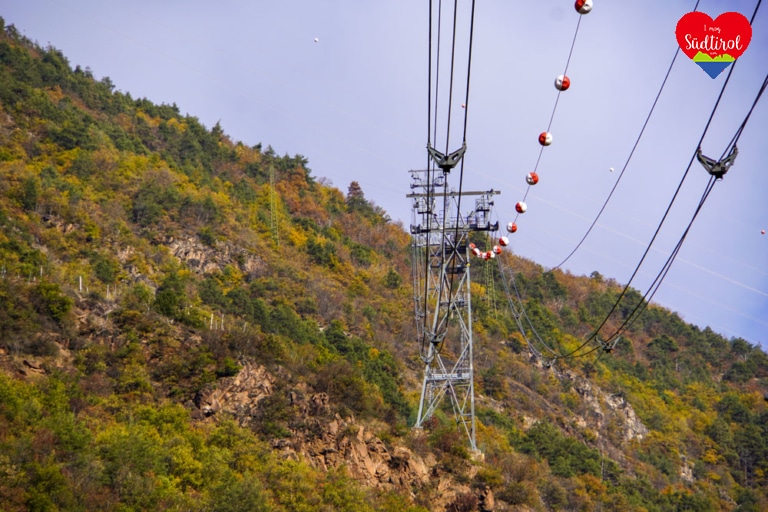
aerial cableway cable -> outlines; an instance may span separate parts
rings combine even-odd
[[[558,357],[559,353],[546,342],[542,338],[537,331],[526,311],[523,305],[523,301],[515,280],[514,275],[511,271],[508,279],[501,258],[496,258],[498,262],[501,277],[507,298],[508,303],[516,323],[532,354],[539,359],[543,359],[543,355],[542,351],[536,348],[529,338],[526,332],[529,330],[542,347],[554,357]],[[519,310],[515,307],[513,299],[509,289],[509,282],[511,282],[519,306]],[[525,320],[525,325],[522,321]]]
[[[582,16],[579,16],[574,33],[565,66],[562,76],[567,77],[568,70],[573,53],[578,34]],[[547,127],[546,132],[550,133],[561,94],[563,90],[559,88],[558,90],[554,104]],[[541,146],[534,168],[532,172],[536,174],[544,151],[544,146]],[[532,186],[529,184],[526,189],[522,201],[526,200]],[[515,217],[515,221],[519,216],[519,212]]]
[[[463,182],[464,167],[463,156],[466,146],[467,122],[472,44],[474,25],[475,1],[471,2],[471,13],[466,84],[464,106],[464,117],[461,149],[450,154],[449,149],[450,142],[456,59],[458,0],[453,1],[453,18],[451,32],[450,58],[445,141],[445,155],[434,149],[433,144],[437,142],[438,134],[438,106],[440,98],[440,81],[443,10],[442,0],[437,1],[437,18],[436,27],[433,22],[434,6],[432,0],[429,3],[429,19],[427,121],[427,146],[428,152],[426,178],[427,182],[426,205],[433,209],[438,167],[443,171],[442,184],[446,184],[446,177],[451,168],[461,159],[457,213],[457,219],[461,218],[461,193]],[[428,278],[424,280],[422,303],[416,305],[417,313],[422,315],[420,339],[421,359],[428,362],[429,344],[439,349],[443,342],[445,326],[439,323],[439,314],[433,316],[431,325],[428,313],[430,283]],[[447,256],[445,243],[440,243],[440,255],[433,254],[433,248],[438,249],[432,242],[431,231],[433,221],[436,228],[440,223],[436,213],[430,216],[427,227],[426,246],[424,257],[425,270],[436,261],[444,269],[448,261],[453,264],[455,257],[455,248]],[[446,221],[450,219],[450,203],[447,187],[443,193],[442,209],[443,221],[440,227],[440,235],[443,241],[447,238]],[[446,284],[441,277],[436,285],[437,311],[440,307],[440,300],[446,293]],[[453,273],[447,285],[449,297],[453,292]],[[457,222],[455,238],[457,238],[459,227]],[[436,45],[433,53],[433,40]]]
[[[610,311],[593,333],[583,344],[563,357],[570,357],[583,356],[593,351],[577,354],[593,340],[597,340],[601,330],[618,307],[648,254],[666,219],[690,170],[713,119],[735,67],[735,61],[730,69],[697,145],[697,149],[692,156],[676,190],[653,236],[628,282],[623,289]],[[689,223],[667,261],[657,275],[651,286],[622,324],[608,339],[612,339],[624,332],[628,327],[639,315],[640,307],[647,307],[648,302],[653,296],[671,267],[693,223],[717,180],[716,176],[710,176],[707,186]],[[749,111],[723,154],[724,155],[733,149],[756,105],[765,89],[768,82],[768,77],[766,77]],[[760,5],[759,0],[751,20],[753,20]]]
[[[592,231],[608,204],[624,174],[638,146],[656,106],[669,77],[676,60],[680,52],[680,47],[678,45],[656,96],[632,148],[612,188],[599,211],[589,227],[583,236],[574,248],[562,261],[552,268],[552,270],[559,268],[569,260],[581,246]],[[692,11],[697,11],[700,0],[697,1]]]
[[[508,303],[516,323],[532,354],[540,360],[543,356],[542,350],[548,352],[556,359],[559,353],[541,338],[525,309],[521,295],[514,278],[514,273],[510,271],[510,279],[506,277],[504,267],[500,258],[498,260],[499,270],[501,275]],[[555,87],[558,90],[545,134],[549,133],[553,124],[561,93],[569,87],[570,82],[567,75],[579,32],[582,15],[588,13],[591,9],[591,4],[585,8],[577,2],[576,9],[580,15],[574,31],[564,69],[563,74],[556,79]],[[540,165],[545,144],[540,140],[541,147],[533,170],[526,179],[528,184],[522,200],[518,205],[524,205],[532,185],[538,182],[538,177],[536,173]],[[517,229],[516,222],[520,214],[526,210],[517,208],[517,214],[509,224],[508,231],[513,234]],[[516,309],[510,292],[509,281],[511,281],[519,305]],[[537,349],[528,337],[528,330],[543,349]]]
[[[543,358],[542,350],[549,353],[556,359],[559,353],[541,338],[525,309],[522,298],[514,278],[514,273],[510,271],[510,279],[506,277],[503,263],[499,257],[498,261],[499,269],[508,303],[516,323],[532,354],[539,359]],[[568,71],[573,54],[579,31],[582,15],[588,13],[591,9],[591,4],[585,8],[577,2],[576,9],[580,15],[574,31],[564,69],[563,74],[556,79],[555,87],[558,91],[549,120],[546,133],[548,134],[552,127],[559,102],[560,94],[569,87],[570,82],[567,76]],[[533,170],[526,179],[528,183],[523,199],[523,203],[517,203],[523,206],[532,185],[539,181],[536,172],[540,165],[545,144],[541,143],[541,147]],[[509,225],[508,232],[513,233],[517,230],[515,222],[524,209],[517,209],[518,213]],[[509,285],[510,280],[514,289],[516,298],[519,306],[515,307]],[[529,338],[528,331],[542,348],[540,351]]]
[[[657,237],[677,197],[706,136],[737,63],[735,61],[731,66],[699,140],[696,149],[693,154],[676,190],[654,234],[629,281],[625,286],[608,315],[594,331],[593,335],[587,340],[596,339],[600,331],[617,307],[629,288]],[[652,298],[651,290],[657,289],[675,258],[693,222],[698,214],[716,181],[715,177],[711,176],[706,189],[684,233],[680,238],[676,247],[639,304],[633,311],[638,310],[639,306],[645,302],[646,297]],[[733,149],[755,107],[766,87],[765,80],[757,94],[755,99],[744,120],[739,127],[731,142],[723,153],[723,157]],[[611,337],[615,336],[624,331],[629,324],[628,320],[633,317],[631,313],[622,326]],[[749,24],[752,24],[759,9],[762,0],[758,0]]]
[[[603,348],[605,353],[612,350],[615,346],[619,336],[637,319],[650,302],[669,271],[692,225],[718,179],[723,177],[724,171],[718,176],[710,171],[712,175],[686,228],[669,257],[644,296],[610,337],[606,338],[605,342],[600,340],[599,333],[616,310],[629,289],[632,281],[636,276],[658,235],[678,195],[694,161],[701,151],[701,145],[708,131],[728,83],[735,67],[735,62],[731,67],[700,138],[698,145],[664,214],[654,234],[629,281],[623,289],[613,306],[601,323],[585,341],[578,347],[565,354],[556,356],[562,358],[583,357]],[[724,160],[731,160],[735,156],[736,144],[742,133],[758,101],[768,85],[767,76],[744,120],[716,165],[720,165]],[[750,25],[753,22],[761,4],[761,0],[758,1],[750,21]],[[582,352],[593,341],[598,341],[597,345]],[[677,51],[666,75],[668,76],[677,55]],[[517,318],[519,313],[513,311]],[[725,157],[730,151],[730,157]],[[654,105],[658,99],[658,94]]]
[[[685,230],[666,262],[661,272],[657,275],[646,294],[627,317],[624,322],[611,337],[614,337],[624,332],[628,327],[644,310],[653,298],[670,269],[681,248],[683,243],[689,232],[695,219],[715,185],[720,180],[715,175],[711,175],[697,207],[692,217]],[[736,145],[751,115],[765,90],[768,86],[768,76],[767,74],[748,112],[728,145],[723,152],[719,162],[726,160],[726,155],[736,155]]]

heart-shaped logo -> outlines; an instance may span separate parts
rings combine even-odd
[[[747,48],[751,40],[752,34],[752,28],[747,18],[739,12],[727,12],[720,15],[714,20],[707,14],[698,11],[685,14],[678,22],[676,28],[676,35],[677,41],[682,51],[706,72],[711,78],[715,78],[725,69],[738,59]]]

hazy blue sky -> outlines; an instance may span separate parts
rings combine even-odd
[[[412,0],[367,1],[127,0],[0,0],[0,16],[32,40],[61,49],[73,65],[89,66],[97,79],[108,75],[119,90],[160,103],[173,103],[211,128],[217,121],[234,140],[272,145],[279,154],[304,154],[315,177],[326,177],[345,193],[351,180],[359,181],[366,196],[406,226],[410,223],[409,170],[426,166],[427,42],[428,2]],[[595,0],[594,11],[583,17],[568,73],[573,86],[561,96],[552,128],[554,143],[544,151],[538,170],[541,180],[527,197],[528,212],[517,221],[521,229],[511,238],[514,251],[547,267],[555,266],[571,251],[594,218],[628,156],[677,47],[675,32],[676,21],[693,9],[694,1],[619,2]],[[503,225],[514,216],[514,205],[526,190],[525,177],[539,157],[538,134],[546,128],[556,96],[552,80],[563,71],[578,17],[570,0],[521,2],[477,1],[464,187],[502,190],[495,203]],[[768,236],[759,233],[768,226],[768,98],[762,99],[739,143],[739,156],[725,179],[717,184],[654,301],[679,313],[688,322],[768,346]],[[613,198],[591,236],[564,268],[579,276],[596,270],[624,284],[638,263],[696,147],[728,70],[714,80],[681,53],[639,146]],[[751,45],[737,63],[721,105],[701,149],[715,159],[725,150],[768,71],[768,9],[763,8],[754,22]],[[684,229],[709,176],[695,162],[670,218],[632,286],[644,293]],[[751,16],[756,1],[703,0],[698,9],[714,17],[728,10]]]

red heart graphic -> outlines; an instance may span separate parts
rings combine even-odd
[[[727,12],[720,15],[714,20],[707,14],[700,12],[689,12],[678,21],[676,28],[676,37],[681,50],[691,59],[701,52],[713,58],[726,54],[736,59],[745,51],[751,40],[752,34],[752,28],[747,18],[739,12]]]

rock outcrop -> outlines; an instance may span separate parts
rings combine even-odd
[[[192,236],[178,237],[168,236],[163,241],[163,245],[167,246],[172,255],[185,263],[194,271],[204,274],[220,271],[227,265],[233,264],[246,274],[255,275],[265,268],[265,263],[259,258],[248,252],[229,243],[219,242],[214,248],[204,244],[197,238]]]
[[[598,432],[605,427],[609,418],[621,426],[622,437],[624,441],[630,441],[635,439],[642,440],[649,431],[638,417],[630,403],[621,394],[610,394],[594,386],[586,379],[570,371],[565,371],[564,376],[573,382],[573,387],[590,411],[590,418],[580,418],[581,422],[584,426],[591,425],[593,429]]]
[[[439,467],[434,457],[423,458],[405,446],[389,446],[370,429],[353,418],[330,413],[328,394],[309,392],[306,385],[298,385],[287,393],[290,405],[300,417],[295,423],[302,426],[289,429],[289,436],[272,438],[271,445],[282,457],[309,462],[315,468],[327,471],[343,467],[350,476],[369,487],[406,493],[416,500],[417,495],[428,496],[431,510],[448,510],[452,503],[471,495],[478,505],[478,510],[489,511],[494,509],[493,492],[489,489],[475,491],[465,484],[458,484],[454,476]],[[277,379],[262,366],[245,361],[237,376],[220,379],[212,388],[198,394],[190,404],[195,418],[200,421],[214,421],[225,415],[233,416],[243,426],[255,425],[261,415],[260,406],[262,401],[274,394]]]

